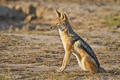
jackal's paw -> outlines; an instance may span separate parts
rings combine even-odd
[[[65,69],[61,67],[62,68],[57,69],[57,72],[61,72]]]

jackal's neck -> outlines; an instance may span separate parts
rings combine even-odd
[[[75,33],[72,28],[69,22],[68,22],[66,26],[66,29],[63,31],[59,29],[59,31],[61,38],[66,35],[66,36],[70,36],[71,34],[75,34]]]

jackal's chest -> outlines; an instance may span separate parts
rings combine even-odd
[[[63,46],[65,50],[66,46],[70,45],[71,43],[69,36],[61,31],[60,29],[59,32],[63,45]]]

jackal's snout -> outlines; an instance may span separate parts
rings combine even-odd
[[[55,22],[51,27],[50,25],[50,29],[55,29],[57,26]]]
[[[53,29],[51,26],[50,29]]]
[[[50,29],[57,29],[57,27],[52,27],[51,25]]]

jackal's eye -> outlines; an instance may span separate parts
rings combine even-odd
[[[56,23],[56,25],[59,25],[59,23]]]

